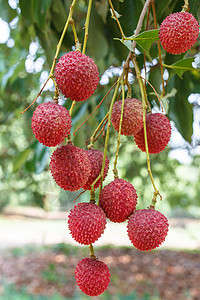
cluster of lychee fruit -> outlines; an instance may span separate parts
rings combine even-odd
[[[126,180],[115,177],[116,178],[100,190],[98,205],[93,198],[89,202],[79,203],[70,211],[68,218],[69,231],[76,242],[83,245],[91,245],[101,237],[106,227],[107,219],[112,222],[121,223],[127,221],[127,233],[132,244],[139,250],[146,251],[159,247],[164,241],[168,232],[168,221],[166,217],[152,206],[146,209],[136,209],[138,195],[133,185]],[[64,107],[56,102],[47,102],[39,105],[33,113],[31,126],[37,140],[44,145],[50,147],[58,147],[51,155],[50,166],[51,173],[58,186],[67,191],[76,191],[80,189],[95,191],[107,175],[109,167],[109,160],[107,156],[102,170],[104,153],[92,146],[87,151],[75,146],[69,138],[67,144],[63,144],[64,140],[70,136],[72,121],[69,111]],[[171,127],[169,119],[161,113],[149,113],[145,115],[146,122],[144,122],[144,115],[142,102],[135,98],[126,98],[124,102],[124,109],[121,127],[121,134],[128,136],[133,136],[139,149],[154,154],[163,151],[169,142],[171,134]],[[78,51],[71,51],[60,58],[55,68],[55,77],[56,83],[64,96],[78,102],[84,101],[94,93],[99,81],[98,68],[92,59]],[[196,41],[199,30],[198,22],[191,14],[184,12],[169,15],[161,25],[159,34],[162,45],[166,51],[175,54],[181,53],[189,49]],[[75,270],[75,276],[77,284],[84,293],[90,296],[97,296],[104,292],[110,281],[110,272],[108,266],[93,255],[88,258],[84,258],[78,264]],[[111,121],[115,130],[119,132],[122,104],[122,100],[118,100],[114,104],[111,117]],[[146,138],[144,133],[146,128]]]
[[[124,179],[116,178],[103,188],[100,193],[98,206],[94,200],[86,203],[80,203],[71,210],[68,217],[68,225],[70,233],[76,242],[85,245],[90,245],[97,241],[103,233],[106,227],[107,219],[113,222],[121,223],[128,220],[127,232],[131,242],[138,249],[146,251],[158,247],[165,239],[168,229],[168,221],[161,213],[153,209],[146,209],[136,210],[137,198],[137,194],[133,185]],[[58,146],[51,155],[50,164],[51,173],[56,183],[63,189],[69,191],[76,191],[81,188],[85,190],[91,190],[91,186],[94,182],[93,188],[94,190],[100,186],[101,178],[97,179],[101,173],[104,153],[91,147],[87,151],[73,145],[72,141],[69,139],[66,145],[62,144],[65,138],[67,138],[71,131],[72,122],[70,114],[66,108],[54,102],[48,102],[39,105],[33,113],[32,122],[32,130],[39,142],[49,147],[53,147]],[[92,60],[85,55],[77,51],[65,54],[59,61],[55,70],[55,77],[60,89],[65,96],[74,99],[77,93],[71,90],[74,85],[79,89],[77,101],[85,100],[94,90],[97,84],[98,71],[96,66]],[[96,296],[100,294],[107,288],[110,281],[110,272],[107,265],[103,262],[98,260],[94,255],[90,257],[82,259],[78,264],[75,271],[75,275],[76,281],[80,289],[86,294],[92,296]],[[145,151],[143,128],[143,108],[141,100],[135,99],[125,99],[124,112],[122,126],[122,134],[134,136],[138,146],[143,151]],[[166,116],[159,114],[149,114],[147,117],[147,127],[149,150],[150,153],[157,153],[163,150],[166,146],[170,138],[171,130],[170,123]],[[122,101],[120,100],[115,103],[112,114],[112,123],[114,128],[119,131]],[[108,173],[109,165],[109,159],[106,157],[103,175],[103,181]],[[90,62],[91,76],[85,77],[84,70]],[[85,84],[80,84],[84,80],[89,83]],[[90,87],[90,94],[87,88],[88,84]]]

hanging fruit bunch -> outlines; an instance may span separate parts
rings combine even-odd
[[[72,18],[77,0],[72,1],[67,21],[57,48],[54,60],[47,80],[36,98],[30,106],[34,103],[41,94],[48,80],[53,80],[55,87],[55,94],[52,102],[41,103],[35,110],[32,119],[32,129],[36,139],[45,146],[52,147],[57,147],[53,152],[50,159],[50,172],[57,185],[66,191],[76,191],[81,189],[90,191],[90,199],[86,202],[77,204],[70,212],[68,218],[68,227],[73,238],[77,243],[89,246],[90,256],[79,261],[75,270],[75,278],[78,286],[86,295],[93,296],[101,295],[107,288],[110,281],[110,272],[108,266],[95,256],[93,245],[102,235],[106,227],[107,220],[118,223],[127,222],[127,234],[133,246],[142,251],[147,251],[157,248],[164,242],[167,235],[169,226],[167,218],[155,208],[157,197],[161,196],[155,184],[151,170],[149,154],[159,153],[165,149],[170,139],[171,133],[171,124],[163,109],[162,98],[165,93],[164,79],[162,82],[162,95],[158,95],[153,87],[161,107],[161,113],[152,113],[147,97],[146,84],[150,84],[147,79],[142,77],[135,52],[136,42],[147,39],[151,40],[153,34],[152,42],[157,41],[158,45],[158,54],[161,74],[163,78],[163,67],[160,43],[167,52],[174,54],[180,54],[191,48],[196,42],[199,32],[199,26],[197,20],[188,12],[188,1],[186,1],[182,11],[168,16],[162,23],[159,30],[157,25],[154,2],[150,0],[146,1],[140,16],[134,35],[130,38],[126,38],[111,0],[109,2],[113,17],[117,23],[122,36],[121,42],[131,41],[131,48],[125,62],[120,76],[95,110],[98,108],[109,92],[113,91],[109,109],[86,145],[88,149],[83,149],[74,145],[71,133],[73,110],[76,102],[89,101],[99,82],[99,75],[98,68],[93,59],[85,55],[88,37],[89,25],[92,4],[92,0],[89,1],[85,25],[85,35],[82,48],[78,39],[74,22]],[[132,136],[138,148],[146,154],[148,171],[153,187],[153,194],[148,208],[137,209],[138,195],[133,185],[124,178],[119,178],[117,166],[121,135]],[[108,172],[109,166],[109,161],[107,153],[111,125],[116,131],[118,136],[113,171],[114,178],[109,184],[103,187],[103,182]],[[58,59],[59,52],[69,24],[73,29],[76,51],[70,51]],[[133,98],[131,86],[128,80],[128,75],[131,69],[130,62],[133,64],[141,95],[140,99]],[[140,34],[145,14],[153,7],[155,30],[146,31]],[[104,151],[95,148],[95,143],[100,136],[101,129],[107,127],[106,131]],[[59,103],[60,94],[72,100],[71,107],[69,111]],[[100,192],[95,192],[98,187]]]

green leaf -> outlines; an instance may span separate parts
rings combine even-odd
[[[133,37],[133,41],[134,39],[140,47],[145,51],[149,52],[151,47],[152,43],[158,40],[159,40],[159,30],[157,29],[155,30],[151,30],[143,32],[142,33],[135,37]]]
[[[183,73],[189,70],[194,70],[193,65],[192,67],[192,62],[194,62],[194,57],[190,58],[188,58],[180,60],[169,67],[173,68],[173,69],[180,78],[182,79],[182,77]]]
[[[45,29],[47,17],[47,13],[50,7],[52,0],[31,0],[33,1],[32,5],[33,13],[33,19],[38,26],[41,31],[44,31]]]
[[[17,11],[14,9],[12,9],[8,3],[8,1],[2,0],[0,0],[0,6],[1,10],[0,12],[0,16],[4,21],[9,22],[13,20],[17,15]]]
[[[23,0],[19,0],[19,4],[21,11],[21,13],[25,19],[29,21],[31,24],[32,18],[32,4],[31,6],[32,0],[31,1]]]
[[[183,79],[178,78],[180,77],[175,76],[171,78],[167,88],[170,92],[174,87],[177,91],[177,92],[174,97],[173,96],[169,102],[169,115],[170,119],[174,121],[176,126],[178,130],[186,141],[191,142],[191,137],[193,133],[193,105],[188,102],[188,98],[191,93],[190,84],[190,77],[188,73],[184,73],[186,74],[183,74]]]
[[[28,148],[18,154],[15,158],[13,162],[13,167],[12,172],[14,173],[18,171],[21,167],[27,160],[28,157],[32,150],[31,148]]]
[[[168,114],[169,108],[169,98],[171,98],[175,96],[177,92],[177,91],[174,87],[171,91],[161,98],[163,106],[165,110],[166,114]]]
[[[97,13],[102,17],[104,23],[106,23],[107,13],[108,15],[109,6],[108,1],[104,0],[102,0],[99,2],[96,1],[95,4]]]
[[[7,73],[4,74],[1,79],[1,92],[3,92],[4,91],[9,80],[10,79],[11,79],[14,73],[16,68],[18,67],[19,63],[19,62],[13,65],[8,69]]]

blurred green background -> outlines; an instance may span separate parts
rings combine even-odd
[[[1,32],[0,41],[1,46],[0,57],[0,211],[3,213],[7,207],[39,207],[47,211],[69,211],[73,205],[73,201],[79,192],[73,193],[61,190],[53,181],[49,173],[49,156],[54,149],[50,149],[36,141],[31,129],[31,118],[37,103],[24,114],[20,114],[35,98],[47,77],[55,54],[57,44],[65,23],[70,5],[70,1],[58,0],[0,0],[0,28]],[[168,69],[164,73],[166,88],[166,96],[164,100],[164,106],[167,114],[172,123],[172,138],[167,148],[159,154],[150,156],[153,175],[157,186],[164,200],[158,204],[159,209],[169,217],[176,217],[199,218],[200,214],[200,74],[200,39],[186,54],[176,56],[168,54],[162,49],[162,57],[164,62],[170,65],[183,58],[194,57],[193,70],[184,73],[182,79]],[[86,54],[92,57],[98,65],[100,76],[100,83],[93,96],[85,102],[76,104],[73,114],[72,133],[93,110],[115,81],[128,54],[128,49],[114,38],[120,38],[120,33],[115,20],[111,17],[107,0],[96,0],[93,4],[90,24],[88,44]],[[138,150],[132,138],[122,136],[118,167],[120,177],[129,180],[135,187],[138,194],[138,208],[143,208],[148,206],[152,198],[153,190],[147,170],[145,154]],[[128,0],[122,1],[114,0],[113,4],[117,12],[122,15],[120,21],[126,36],[133,35],[144,1],[142,0]],[[108,109],[112,94],[111,92],[99,109],[76,134],[74,138],[75,145],[85,148],[84,143],[92,134],[98,125],[99,121],[104,117]],[[158,61],[157,43],[153,43],[147,58],[148,79],[153,85],[159,94],[161,94],[161,79]],[[170,13],[180,11],[184,1],[172,0],[155,1],[158,24]],[[87,10],[87,1],[81,0],[77,2],[73,16],[80,42],[83,42],[84,33],[83,29]],[[13,286],[8,286],[5,290],[4,299],[53,299],[63,299],[60,295],[53,297],[40,296],[33,298],[24,291],[17,292]],[[110,170],[105,182],[109,183],[113,178],[112,169],[117,143],[117,133],[111,128],[108,153],[110,161]],[[74,43],[72,31],[70,26],[62,46],[59,56],[73,49]],[[54,94],[53,85],[50,81],[36,103],[51,100]],[[133,97],[141,98],[133,67],[130,79]],[[149,86],[147,86],[148,99],[154,112],[160,109],[157,99]],[[190,0],[190,12],[200,21],[200,11],[199,0]],[[142,298],[133,293],[126,297],[118,295],[116,299],[161,299],[147,295]],[[144,54],[142,49],[137,45],[137,56],[140,67],[144,73]],[[103,150],[105,137],[101,137],[96,144],[96,148]],[[71,100],[62,98],[60,102],[69,109],[71,105]],[[79,201],[89,200],[89,191],[80,196]],[[150,15],[149,28],[153,28],[153,19],[151,11]],[[106,293],[101,299],[110,299]],[[74,299],[81,299],[79,293]]]

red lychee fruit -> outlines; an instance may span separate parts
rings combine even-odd
[[[143,109],[142,102],[139,100],[135,98],[128,98],[124,100],[124,107],[122,125],[121,130],[121,134],[126,136],[133,135],[136,133],[142,128],[143,124]],[[118,100],[120,101],[116,101],[113,107],[111,118],[111,121],[114,128],[119,132],[119,125],[120,121],[122,104],[122,100]]]
[[[160,26],[159,35],[160,41],[164,49],[168,52],[174,54],[180,54],[185,52],[193,46],[196,42],[198,37],[199,31],[199,26],[198,22],[192,14],[187,12],[179,12],[168,15],[163,21]]]
[[[55,78],[58,85],[63,95],[70,99],[78,102],[85,101],[88,97],[92,95],[98,84],[99,80],[99,75],[97,66],[93,60],[93,59],[78,51],[72,51],[67,53],[61,57],[56,65],[55,70]]]
[[[103,262],[96,259],[85,258],[78,262],[76,269],[75,270],[75,276],[76,282],[79,287],[84,294],[91,296],[97,296],[103,293],[107,288],[109,284],[110,280],[110,272],[108,266]]]
[[[148,146],[148,152],[151,154],[155,154],[160,152],[164,150],[168,143],[170,139],[171,135],[171,125],[169,119],[164,115],[160,113],[150,114],[152,113],[148,114],[147,113],[146,120],[147,140]],[[134,135],[135,141],[139,149],[140,149],[145,152],[144,126],[136,135]]]
[[[135,211],[129,218],[127,228],[129,238],[133,245],[139,250],[146,251],[154,249],[160,246],[164,242],[167,235],[168,231],[169,224],[167,218],[160,212],[153,209],[141,209]]]
[[[68,216],[68,225],[70,232],[72,236],[77,242],[81,244],[88,245],[97,241],[104,231],[104,230],[106,226],[106,216],[102,209],[98,206],[96,204],[90,203],[80,203],[74,207],[70,212]]]
[[[51,173],[55,181],[59,186],[65,190],[72,191],[76,191],[83,187],[87,181],[90,175],[91,171],[91,164],[89,160],[87,152],[80,148],[72,145],[63,145],[55,150],[51,155],[50,168]]]
[[[91,149],[87,151],[90,162],[92,167],[90,176],[87,181],[85,185],[84,184],[83,189],[88,190],[92,189],[91,188],[91,185],[98,176],[100,175],[102,167],[103,158],[104,154],[102,151],[93,149]],[[103,180],[104,180],[107,175],[109,167],[109,160],[107,156],[106,157]],[[100,179],[95,183],[94,188],[95,189],[100,186],[101,179]]]
[[[35,110],[32,117],[32,122],[31,126],[36,139],[45,146],[52,147],[59,145],[70,133],[71,127],[71,116],[66,108],[53,102],[46,102],[48,103],[43,103],[38,106]]]
[[[137,202],[137,196],[136,191],[133,185],[125,180],[121,179],[116,179],[110,183],[103,188],[100,194],[100,198],[99,205],[103,210],[105,213],[107,218],[114,222],[119,222],[117,223],[123,222],[134,212]]]

